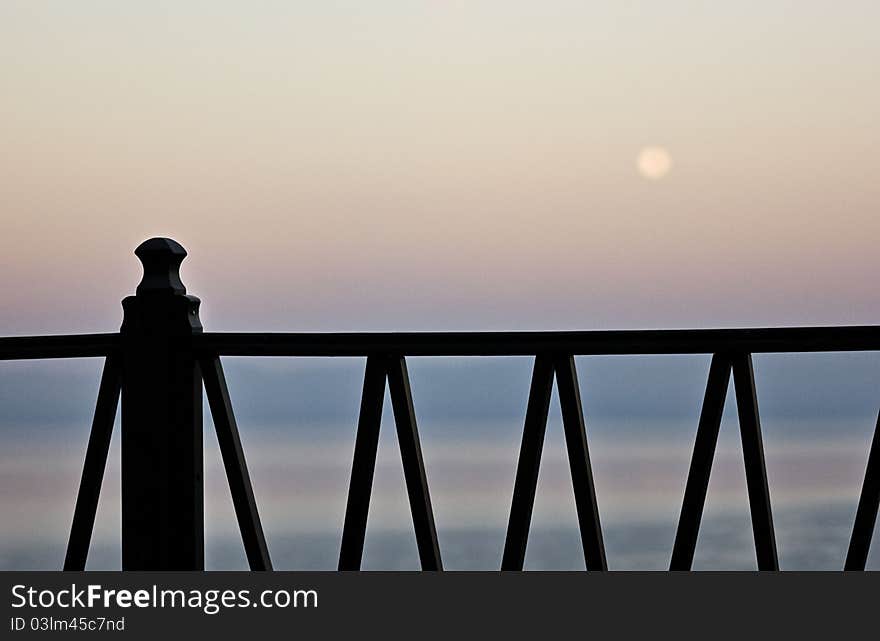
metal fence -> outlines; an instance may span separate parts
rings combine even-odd
[[[119,333],[58,336],[0,338],[0,360],[105,357],[105,361],[63,569],[84,570],[116,413],[121,395],[122,570],[201,570],[204,566],[202,387],[209,403],[244,547],[252,571],[272,568],[221,363],[220,356],[366,356],[366,366],[338,569],[360,569],[378,445],[380,421],[387,380],[422,570],[443,570],[406,362],[406,356],[534,356],[534,363],[501,570],[522,570],[553,383],[557,385],[582,544],[587,570],[607,570],[607,565],[574,356],[583,355],[640,354],[713,354],[669,569],[691,569],[730,376],[734,382],[758,570],[779,570],[752,360],[753,353],[880,351],[880,326],[741,329],[554,332],[387,333],[206,333],[198,320],[199,299],[187,295],[178,270],[187,252],[172,239],[151,238],[136,249],[145,271],[135,295],[123,299],[124,319]],[[864,570],[880,501],[880,422],[878,418],[844,567],[848,570]]]

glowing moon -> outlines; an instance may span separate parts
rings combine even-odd
[[[640,174],[644,177],[650,180],[659,180],[668,174],[672,167],[672,159],[669,153],[665,148],[659,147],[647,147],[640,150],[637,160],[637,167]]]

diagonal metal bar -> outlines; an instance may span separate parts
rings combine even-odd
[[[380,356],[372,356],[367,358],[354,454],[340,552],[338,570],[359,570],[361,566],[378,445],[387,371],[387,360]]]
[[[874,532],[878,510],[880,506],[880,414],[878,419],[873,438],[858,506],[844,568],[846,570],[860,571],[865,569],[866,564]]]
[[[582,544],[587,569],[602,571],[608,570],[586,434],[582,403],[574,358],[571,354],[555,358],[555,369],[564,429]]]
[[[118,355],[112,354],[105,359],[92,425],[85,457],[63,569],[67,571],[83,571],[85,567],[97,510],[99,499],[111,438],[119,401],[121,385],[121,375]]]
[[[517,470],[501,569],[518,571],[523,569],[530,523],[535,497],[553,382],[554,367],[552,357],[540,353],[535,357]]]
[[[215,356],[202,359],[200,363],[204,385],[214,424],[238,523],[249,564],[251,570],[273,570],[252,487],[225,377],[219,357]]]
[[[388,381],[404,472],[422,570],[442,571],[442,563],[423,458],[421,450],[409,378],[404,357],[396,356],[388,359]]]
[[[756,551],[758,570],[779,570],[775,536],[760,423],[753,367],[751,354],[740,353],[731,357],[739,420],[752,525]]]
[[[730,377],[731,367],[729,359],[721,354],[714,354],[711,361],[705,393],[677,530],[669,570],[691,570],[716,447]]]

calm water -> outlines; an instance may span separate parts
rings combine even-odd
[[[279,569],[333,569],[336,565],[352,444],[334,437],[329,427],[299,441],[269,429],[245,434],[249,461],[274,564]],[[817,438],[795,446],[770,438],[766,445],[780,556],[783,569],[839,569],[844,558],[866,455],[863,438],[834,443]],[[591,445],[610,568],[617,569],[664,569],[668,564],[690,451],[688,439],[598,439]],[[518,445],[515,437],[490,442],[460,437],[453,439],[425,439],[424,448],[444,563],[447,569],[496,569],[500,563]],[[57,435],[39,444],[28,441],[8,443],[2,454],[0,565],[3,569],[53,569],[61,566],[78,479],[82,446]],[[726,426],[719,447],[694,566],[703,569],[753,569],[755,564],[741,458],[735,431]],[[527,569],[584,569],[560,426],[551,420],[526,561]],[[418,561],[392,429],[383,432],[364,557],[365,569],[416,569]],[[206,451],[207,566],[212,569],[245,569],[245,561],[215,444],[209,436]],[[119,569],[119,496],[118,443],[114,443],[89,562],[90,569]],[[873,552],[869,566],[880,569],[880,554]]]

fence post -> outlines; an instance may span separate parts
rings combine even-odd
[[[144,273],[135,295],[123,299],[124,318],[121,331],[123,353],[121,430],[122,518],[122,570],[202,570],[204,566],[203,442],[201,376],[192,344],[192,335],[203,331],[198,317],[199,299],[188,295],[179,275],[179,266],[187,254],[182,246],[169,238],[153,238],[141,244],[134,252],[143,264]]]

